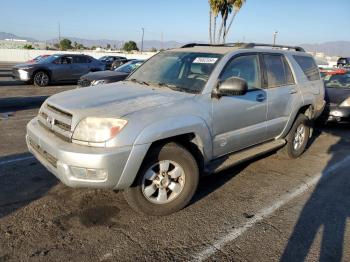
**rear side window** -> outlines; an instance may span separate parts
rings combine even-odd
[[[301,68],[308,79],[310,81],[320,80],[320,76],[318,68],[313,58],[312,57],[300,56],[294,55],[296,56],[293,56],[296,61]]]
[[[75,56],[73,60],[75,64],[76,63],[89,63],[90,61],[90,59],[88,57],[84,56]]]
[[[293,77],[292,72],[284,56],[279,54],[263,54],[266,71],[268,84],[268,88],[278,87],[280,86],[291,85],[295,83]]]

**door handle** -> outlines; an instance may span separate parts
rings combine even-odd
[[[265,100],[266,98],[264,94],[258,94],[256,97],[256,101],[261,102]]]
[[[291,88],[289,93],[292,94],[298,93],[297,92],[297,90],[295,88]]]

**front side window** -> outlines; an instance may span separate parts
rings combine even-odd
[[[279,54],[263,54],[268,84],[268,87],[271,88],[295,84],[292,72],[284,56]]]
[[[248,90],[259,89],[261,87],[260,73],[258,55],[243,55],[245,56],[240,56],[233,59],[227,64],[220,76],[220,80],[223,81],[231,77],[238,77],[243,79],[247,81],[248,86]]]
[[[310,81],[320,80],[320,76],[318,68],[313,58],[311,57],[305,56],[301,56],[293,55],[294,58],[303,71],[305,75],[308,79]]]
[[[146,83],[152,85],[163,86],[179,91],[191,93],[200,93],[208,80],[211,73],[222,56],[221,54],[209,53],[182,52],[167,51],[169,52],[162,52],[154,56],[148,60],[129,77],[128,80]]]
[[[71,57],[65,56],[61,56],[63,57],[59,57],[55,62],[57,64],[72,64],[72,62],[73,58]]]

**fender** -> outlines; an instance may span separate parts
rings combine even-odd
[[[136,139],[133,145],[148,144],[160,140],[176,136],[190,133],[194,133],[196,137],[193,142],[195,143],[202,152],[205,160],[211,159],[212,155],[212,138],[210,130],[205,120],[197,116],[183,115],[184,116],[179,116],[167,118],[153,123],[142,130]]]
[[[146,155],[153,142],[172,137],[185,134],[192,133],[196,136],[193,141],[203,153],[204,159],[207,162],[212,156],[212,140],[210,131],[206,123],[202,118],[195,116],[178,116],[169,118],[153,123],[142,130],[136,139],[122,174],[117,185],[113,188],[116,190],[123,189],[131,186],[136,177],[137,174]]]

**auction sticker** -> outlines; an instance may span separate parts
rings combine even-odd
[[[219,58],[203,57],[198,57],[192,62],[194,63],[209,64],[214,64],[218,59]]]

